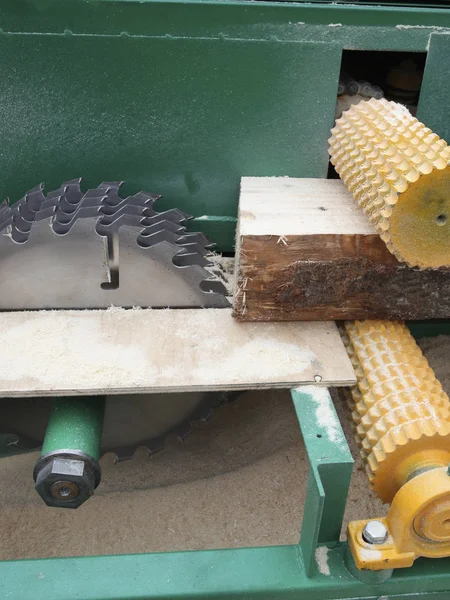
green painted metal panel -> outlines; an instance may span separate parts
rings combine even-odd
[[[345,545],[328,550],[326,565],[330,574],[317,573],[311,578],[306,577],[303,563],[296,546],[229,550],[221,550],[174,553],[16,561],[12,562],[0,562],[0,596],[5,599],[22,600],[123,600],[177,599],[242,600],[336,600],[344,599],[389,600],[408,599],[412,594],[415,600],[448,600],[450,592],[450,559],[419,561],[410,568],[397,570],[389,581],[379,585],[365,584],[352,577],[344,566]]]
[[[142,189],[164,193],[164,199],[157,204],[159,209],[176,206],[196,216],[209,215],[236,217],[240,175],[325,177],[328,161],[326,141],[332,121],[341,53],[331,44],[172,39],[59,35],[1,35],[0,40],[0,103],[4,117],[0,122],[2,149],[0,156],[1,181],[0,194],[17,200],[25,190],[43,180],[52,188],[64,180],[84,176],[88,185],[95,185],[104,180],[124,179],[128,182],[127,192]],[[321,73],[321,85],[317,87],[317,73]]]
[[[356,47],[363,49],[381,48],[386,50],[407,49],[421,51],[425,50],[431,31],[450,26],[450,11],[445,9],[362,6],[355,3],[343,4],[323,4],[234,1],[209,1],[188,0],[182,3],[177,0],[63,0],[2,0],[0,11],[2,30],[11,32],[62,33],[67,30],[77,33],[111,35],[119,35],[123,32],[129,35],[215,38],[227,36],[236,39],[260,39],[297,40],[330,41],[341,44],[345,47]]]
[[[44,179],[51,187],[70,177],[85,176],[90,186],[104,179],[126,179],[129,193],[144,188],[164,192],[165,198],[158,208],[177,205],[198,217],[211,216],[211,221],[194,223],[211,235],[221,251],[232,251],[239,181],[242,175],[283,175],[320,178],[326,175],[327,147],[342,48],[426,51],[433,33],[450,26],[450,10],[386,7],[254,2],[196,2],[113,0],[4,0],[1,5],[0,66],[3,83],[0,94],[3,111],[0,195],[18,199],[25,189]]]
[[[441,335],[450,335],[450,320],[431,320],[429,321],[423,321],[409,322],[408,326],[413,336],[417,339],[425,337],[431,337]]]
[[[450,122],[448,110],[448,106],[450,97],[450,79],[448,75],[448,67],[450,64],[450,35],[440,34],[435,33],[430,37],[429,48],[422,84],[419,104],[417,113],[417,117],[448,142],[450,142]]]

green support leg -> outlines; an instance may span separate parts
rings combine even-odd
[[[311,577],[317,569],[316,550],[319,544],[336,545],[339,539],[352,471],[353,460],[331,398],[327,389],[314,386],[304,386],[291,391],[292,397],[308,455],[310,466],[300,543],[300,547],[307,575]]]
[[[34,475],[37,491],[48,506],[64,508],[77,508],[91,496],[100,482],[101,474],[99,463],[105,401],[104,397],[82,397],[78,398],[62,398],[54,400],[40,457],[35,466]]]

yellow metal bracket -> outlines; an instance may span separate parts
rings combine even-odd
[[[375,544],[365,541],[363,533],[365,528],[372,519],[351,522],[348,527],[348,543],[356,565],[359,569],[378,570],[407,567],[411,566],[416,558],[421,557],[441,558],[450,556],[450,476],[447,466],[426,471],[414,477],[402,486],[395,496],[386,518],[376,519],[386,527],[388,534],[387,538],[383,543]]]

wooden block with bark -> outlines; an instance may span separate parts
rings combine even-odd
[[[389,251],[351,195],[340,180],[277,178],[243,178],[241,185],[236,252],[236,275],[233,314],[237,320],[249,321],[370,319],[374,318],[412,320],[450,317],[450,268],[417,270],[399,262]]]

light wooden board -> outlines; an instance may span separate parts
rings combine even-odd
[[[259,388],[288,388],[311,383],[337,386],[355,383],[354,373],[334,322],[257,324],[235,322],[229,309],[167,310],[126,310],[115,308],[104,311],[48,311],[0,313],[0,346],[3,350],[0,368],[0,397],[19,396],[138,393],[181,391],[254,389]]]
[[[418,271],[400,262],[391,254],[341,180],[274,178],[242,178],[238,225],[233,314],[240,321],[277,321],[361,319],[379,318],[390,319],[425,319],[450,317],[450,269]]]
[[[239,209],[240,236],[263,235],[293,236],[331,234],[342,234],[377,235],[370,222],[361,210],[355,210],[356,202],[341,180],[277,177],[270,178],[246,177],[241,179],[241,187]]]

